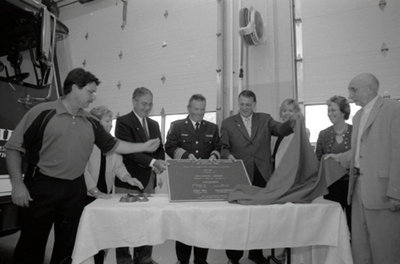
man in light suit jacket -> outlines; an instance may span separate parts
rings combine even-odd
[[[151,138],[159,138],[161,141],[161,133],[158,123],[148,117],[151,111],[153,104],[153,96],[150,90],[144,87],[134,89],[132,100],[133,104],[133,111],[117,119],[115,134],[117,138],[125,140],[129,142],[144,142]],[[140,181],[144,187],[144,193],[153,193],[154,189],[157,184],[156,174],[160,174],[166,169],[165,154],[162,143],[154,153],[136,153],[136,155],[123,155],[123,161],[129,173]],[[134,264],[151,264],[156,262],[151,258],[152,251],[152,246],[143,246],[134,249]],[[118,248],[116,252],[118,264],[131,263],[131,257],[128,248]],[[123,182],[116,178],[115,180],[116,192],[122,193],[131,192],[135,187]]]
[[[246,170],[253,185],[261,187],[265,187],[271,175],[272,167],[270,146],[271,136],[284,136],[293,132],[292,128],[293,124],[292,120],[282,123],[275,121],[269,114],[263,113],[255,113],[256,100],[256,96],[251,90],[245,90],[240,93],[238,98],[239,106],[239,114],[235,115],[224,120],[221,126],[221,144],[222,142],[221,154],[222,158],[234,160],[239,159],[243,160]],[[264,257],[261,249],[257,250],[250,250],[249,255],[249,259],[259,264],[267,263],[267,259]],[[243,256],[243,251],[231,250],[227,250],[226,253],[231,264],[239,263],[239,259]]]
[[[363,264],[400,263],[400,129],[400,102],[378,96],[379,82],[375,76],[369,73],[364,73],[356,76],[349,84],[349,98],[362,107],[353,118],[352,149],[342,154],[330,155],[325,158],[334,158],[344,166],[350,168],[350,177],[348,199],[352,204],[352,251],[355,264]]]

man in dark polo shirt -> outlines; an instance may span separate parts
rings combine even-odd
[[[200,159],[220,159],[220,140],[218,126],[210,122],[203,120],[206,106],[206,98],[202,95],[196,94],[191,96],[187,108],[189,114],[187,118],[173,122],[167,136],[167,141],[165,146],[167,154],[174,159],[189,159],[193,160]],[[175,247],[178,260],[178,264],[189,264],[192,246],[187,245],[181,242],[177,241]],[[208,249],[204,248],[194,247],[194,264],[207,264]]]
[[[12,136],[5,146],[8,169],[12,185],[12,199],[14,203],[22,208],[21,234],[13,256],[13,263],[43,263],[44,254],[48,236],[53,224],[55,231],[55,240],[50,264],[70,263],[77,229],[82,211],[85,205],[86,189],[83,174],[85,166],[95,144],[105,153],[117,152],[122,153],[153,151],[159,147],[159,139],[140,144],[128,143],[114,138],[104,130],[100,122],[84,110],[94,101],[99,80],[92,74],[78,67],[69,73],[64,83],[64,97],[60,100],[40,104],[28,111],[16,128]],[[23,180],[21,171],[22,157],[28,162],[28,168]]]

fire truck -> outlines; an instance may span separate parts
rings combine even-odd
[[[11,185],[6,165],[6,155],[4,146],[11,136],[16,126],[25,113],[36,104],[43,102],[57,99],[60,95],[61,88],[56,53],[56,43],[68,36],[68,28],[57,19],[58,12],[54,1],[22,0],[0,0],[0,236],[6,236],[19,230],[18,207],[12,204],[11,197]]]

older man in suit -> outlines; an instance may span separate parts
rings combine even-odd
[[[400,102],[378,96],[379,82],[375,76],[369,73],[362,73],[352,79],[349,85],[349,98],[362,107],[353,118],[352,149],[342,154],[333,154],[326,156],[337,160],[345,167],[351,168],[349,185],[348,202],[352,204],[352,250],[355,264],[363,264],[400,263],[400,157]]]
[[[153,96],[150,90],[144,87],[139,87],[134,90],[132,99],[133,105],[133,111],[117,119],[115,134],[117,138],[125,140],[129,142],[144,142],[149,139],[158,137],[161,141],[161,135],[158,123],[148,117],[151,111],[153,104]],[[144,192],[149,193],[153,193],[157,182],[156,174],[160,174],[166,169],[165,154],[162,144],[160,144],[159,148],[152,153],[137,153],[137,155],[123,155],[123,161],[129,173],[140,181],[145,188]],[[143,246],[134,249],[134,264],[151,264],[156,262],[151,258],[152,251],[152,246]],[[118,248],[116,252],[118,264],[132,263],[132,260],[128,248]],[[115,182],[116,192],[122,193],[131,192],[135,189],[135,187],[123,182],[116,178]]]
[[[270,145],[271,136],[284,136],[293,132],[292,128],[293,124],[292,120],[282,123],[275,121],[269,114],[263,113],[255,113],[256,100],[256,96],[251,90],[245,90],[240,93],[238,98],[239,106],[239,113],[224,120],[221,126],[221,145],[222,143],[221,154],[222,158],[227,158],[232,160],[241,159],[244,163],[247,172],[253,185],[261,187],[265,187],[271,175],[272,169]],[[250,250],[249,255],[249,259],[259,264],[267,263],[267,259],[264,257],[261,249]],[[230,263],[237,264],[243,255],[243,251],[231,250],[226,251]]]

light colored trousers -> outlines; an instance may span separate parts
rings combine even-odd
[[[373,210],[365,208],[361,199],[360,191],[360,185],[357,181],[354,193],[352,199],[352,251],[354,262],[354,264],[400,264],[400,211],[394,212],[387,209],[377,210]]]

